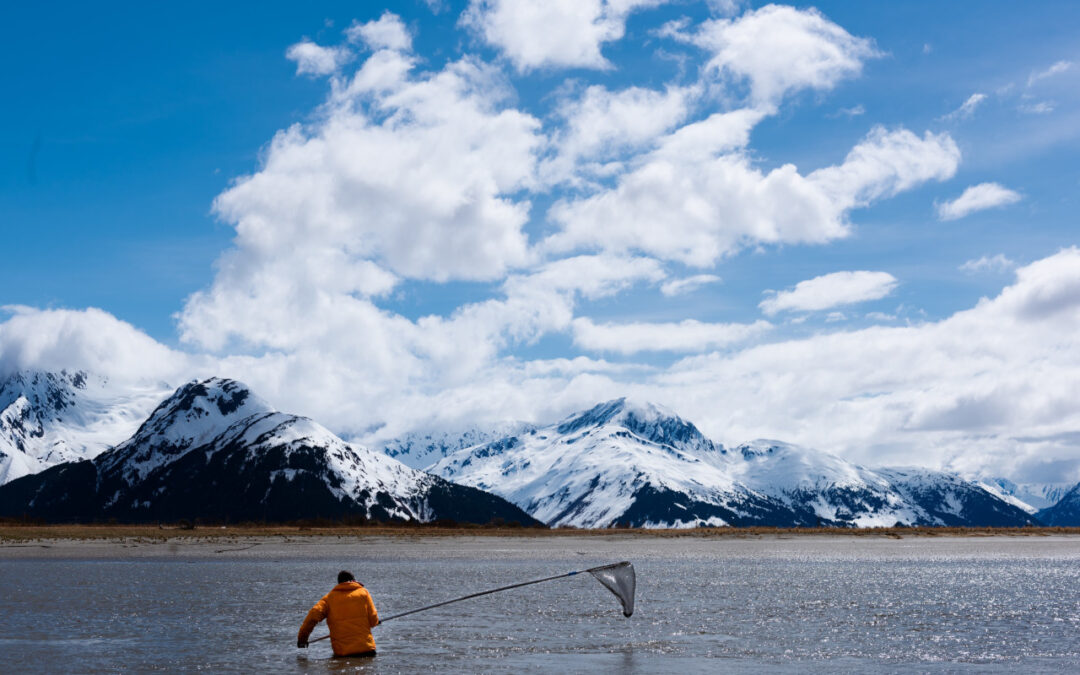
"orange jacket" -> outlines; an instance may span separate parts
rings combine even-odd
[[[307,640],[315,626],[325,618],[330,631],[332,648],[335,655],[342,656],[375,650],[375,643],[370,630],[379,623],[378,615],[369,592],[359,582],[351,581],[339,584],[315,604],[307,615],[299,631],[298,639],[303,641]]]

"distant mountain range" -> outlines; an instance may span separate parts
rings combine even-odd
[[[729,449],[707,438],[690,422],[657,405],[617,398],[543,427],[519,422],[456,432],[414,433],[382,444],[375,451],[346,442],[312,420],[276,411],[241,383],[217,378],[188,384],[169,394],[162,386],[126,391],[83,373],[19,373],[0,382],[0,515],[32,515],[52,520],[96,520],[149,521],[199,517],[226,520],[284,520],[355,515],[374,519],[488,521],[493,519],[574,527],[818,526],[861,527],[905,525],[1018,526],[1036,523],[1080,525],[1080,486],[1018,485],[1002,478],[965,479],[953,474],[916,468],[865,468],[826,453],[777,441],[759,440]]]
[[[434,474],[501,495],[551,526],[602,527],[692,527],[705,525],[838,526],[950,525],[1021,526],[1036,523],[1029,513],[979,485],[951,474],[921,469],[867,469],[822,452],[774,441],[756,441],[730,450],[706,438],[694,425],[660,406],[617,399],[569,417],[560,422],[453,452],[427,469]]]
[[[538,525],[527,513],[496,496],[409,468],[382,454],[348,444],[312,420],[276,411],[239,382],[217,378],[185,385],[159,405],[131,438],[92,459],[61,464],[0,486],[0,515],[28,515],[54,521],[79,521],[115,518],[128,523],[201,518],[235,521],[256,520],[281,521],[301,518],[357,516],[382,520],[450,520],[485,523],[494,519]]]

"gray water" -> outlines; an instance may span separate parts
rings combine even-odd
[[[816,538],[721,540],[575,537],[530,539],[478,538],[251,540],[174,543],[84,544],[0,547],[0,672],[351,672],[370,673],[457,672],[512,673],[527,671],[652,673],[745,672],[1080,672],[1080,538],[906,539]],[[330,659],[328,640],[297,650],[294,635],[308,608],[332,586],[338,569],[351,569],[370,590],[383,616],[475,591],[622,559],[634,561],[638,577],[637,613],[625,620],[613,595],[589,576],[578,576],[472,600],[393,621],[374,629],[379,654],[374,660]]]

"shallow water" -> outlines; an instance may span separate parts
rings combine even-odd
[[[74,544],[46,549],[0,547],[0,671],[103,672],[198,671],[407,673],[428,671],[506,673],[545,669],[566,673],[831,672],[1080,671],[1080,540],[1069,538],[909,539],[816,538],[723,540],[585,537],[540,539],[472,538],[262,540],[176,544]],[[623,619],[615,598],[589,576],[573,577],[506,592],[391,621],[374,629],[380,655],[372,660],[331,660],[328,641],[296,650],[295,633],[308,608],[332,586],[338,569],[351,569],[370,590],[383,616],[475,591],[622,559],[634,561],[638,576],[637,613]]]

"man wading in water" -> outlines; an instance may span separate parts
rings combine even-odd
[[[370,594],[348,571],[341,571],[338,576],[338,584],[314,605],[307,615],[298,633],[297,647],[305,649],[308,645],[308,638],[315,626],[325,618],[330,632],[330,640],[335,657],[355,656],[360,657],[376,656],[375,643],[370,629],[379,624],[379,618]]]

